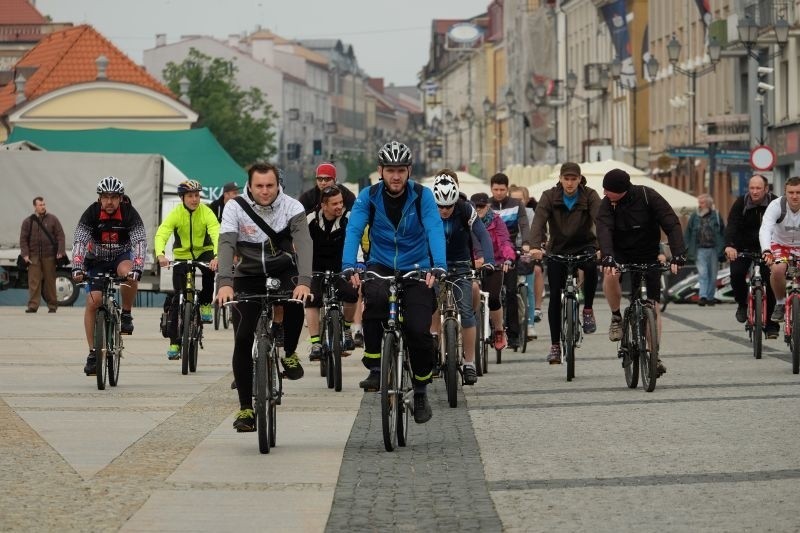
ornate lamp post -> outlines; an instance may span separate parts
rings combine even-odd
[[[488,143],[488,124],[490,120],[494,122],[496,115],[496,105],[486,96],[482,104],[484,113],[484,127],[483,129],[486,140]],[[491,153],[494,160],[495,155],[494,142],[492,142],[492,148]],[[487,169],[488,165],[486,165],[484,160],[483,168]],[[483,141],[481,141],[481,145],[483,148]],[[494,166],[498,166],[496,162]]]

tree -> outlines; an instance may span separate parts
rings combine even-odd
[[[163,76],[172,92],[180,95],[180,80],[185,77],[189,82],[188,95],[193,109],[199,113],[198,125],[208,127],[223,147],[239,165],[245,166],[255,161],[271,159],[277,152],[273,124],[278,117],[259,88],[253,87],[246,90],[239,87],[235,80],[236,66],[233,61],[207,56],[192,47],[187,58],[178,64],[169,61],[163,72]]]

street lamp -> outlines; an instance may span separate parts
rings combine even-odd
[[[449,130],[453,120],[453,115],[452,111],[448,109],[444,116],[444,122],[443,126],[444,138],[443,162],[445,167],[449,166],[448,165],[449,146],[448,137],[448,130]]]
[[[584,144],[586,150],[582,154],[584,161],[588,160],[588,147],[591,140],[591,101],[606,97],[609,78],[609,69],[607,65],[595,63],[587,64],[584,68],[584,91],[597,90],[602,91],[601,94],[594,97],[585,97],[574,94],[578,84],[578,78],[574,71],[570,70],[566,77],[567,100],[575,98],[586,103],[586,138]],[[620,65],[620,75],[621,73],[621,63]]]
[[[609,70],[612,78],[620,89],[629,91],[632,95],[632,109],[633,113],[632,128],[632,133],[630,137],[633,153],[633,166],[638,168],[638,141],[636,137],[637,129],[637,92],[649,86],[649,84],[641,85],[631,85],[628,83],[623,83],[621,79],[622,73],[622,63],[618,57],[610,63]],[[659,69],[659,61],[652,55],[645,65],[649,79],[655,79]]]
[[[484,127],[483,131],[488,143],[488,123],[490,120],[494,121],[496,114],[496,105],[486,96],[482,104],[484,113]],[[492,144],[492,157],[494,158],[495,155],[494,142]],[[484,165],[484,169],[488,168],[488,165]],[[483,148],[483,139],[480,144]],[[497,160],[495,160],[495,166],[497,166]]]
[[[463,148],[462,137],[462,133],[460,129],[460,125],[461,121],[457,115],[452,122],[454,131],[458,134],[458,159],[457,168],[461,169],[460,168],[463,160],[463,153],[462,146]]]
[[[472,163],[473,156],[472,143],[472,130],[475,119],[475,114],[473,108],[468,103],[464,110],[462,115],[464,119],[468,124],[469,140],[469,151],[468,164]]]

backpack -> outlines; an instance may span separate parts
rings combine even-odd
[[[780,224],[784,219],[786,215],[787,209],[787,201],[785,196],[780,197],[780,207],[781,209],[779,217],[776,220],[776,224]]]

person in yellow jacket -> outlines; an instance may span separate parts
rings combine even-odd
[[[210,269],[200,266],[202,273],[202,289],[199,296],[201,319],[206,323],[210,323],[213,315],[212,300],[213,296],[214,276],[212,272],[217,270],[217,253],[220,224],[213,211],[200,201],[201,184],[195,180],[188,180],[178,184],[177,193],[183,202],[170,212],[158,228],[155,238],[155,255],[161,267],[170,267],[170,260],[165,254],[165,248],[170,236],[174,236],[173,253],[175,260],[196,260],[210,263]],[[170,337],[170,345],[167,353],[168,359],[178,359],[180,355],[180,339],[177,332],[178,296],[183,287],[188,266],[180,263],[173,270],[173,282],[174,294],[167,297],[164,308],[168,318],[164,335]]]

